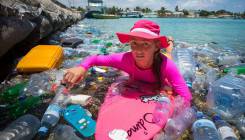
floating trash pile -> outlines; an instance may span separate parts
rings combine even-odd
[[[87,77],[73,88],[69,90],[61,83],[64,73],[64,69],[70,68],[80,64],[85,57],[96,54],[105,55],[116,52],[123,52],[131,50],[129,44],[121,44],[114,34],[102,31],[100,26],[92,26],[86,21],[82,21],[75,25],[71,26],[64,32],[57,33],[50,38],[49,45],[62,45],[62,55],[56,63],[61,63],[56,67],[38,72],[34,68],[32,73],[19,73],[15,71],[3,82],[1,83],[0,104],[1,115],[0,120],[1,125],[0,139],[23,139],[27,140],[32,139],[67,140],[90,139],[94,139],[95,128],[99,108],[103,102],[105,94],[110,86],[121,73],[119,70],[108,67],[94,67],[89,70]],[[152,139],[157,140],[174,140],[178,139],[187,140],[191,139],[198,140],[221,140],[230,139],[237,140],[245,137],[245,71],[244,56],[230,48],[218,48],[211,44],[199,45],[195,45],[182,42],[176,42],[172,55],[175,62],[192,93],[193,97],[191,107],[187,107],[180,96],[175,96],[175,104],[176,106],[173,117],[169,119],[165,127]],[[24,122],[26,126],[21,126]],[[19,127],[24,128],[19,131]]]

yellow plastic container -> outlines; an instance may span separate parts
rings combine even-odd
[[[57,45],[38,45],[30,50],[21,60],[18,64],[17,66],[17,70],[20,72],[37,72],[44,71],[49,69],[56,68],[60,65],[63,59],[63,50],[61,46]]]

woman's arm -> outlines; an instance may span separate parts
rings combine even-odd
[[[168,39],[168,43],[169,45],[166,49],[166,56],[171,59],[172,59],[172,50],[174,45],[174,41],[173,37],[169,36]]]
[[[166,60],[165,65],[162,69],[162,73],[167,79],[169,83],[170,81],[170,85],[171,84],[174,91],[176,93],[180,95],[184,98],[186,99],[184,100],[190,101],[192,98],[191,92],[189,90],[184,79],[177,68],[173,61],[169,59],[164,59]]]
[[[64,70],[66,71],[63,79],[63,83],[67,83],[71,89],[76,83],[79,83],[85,76],[88,69],[93,66],[108,66],[116,68],[123,70],[127,72],[128,64],[126,63],[130,61],[129,60],[126,56],[128,56],[128,54],[126,53],[116,53],[118,54],[105,55],[107,56],[102,55],[98,55],[90,56],[84,59],[81,64],[75,67],[68,69]]]
[[[125,64],[124,65],[125,61],[124,62],[125,58],[125,54],[127,53],[113,53],[115,54],[105,55],[96,55],[90,56],[84,59],[79,66],[81,66],[87,70],[91,67],[96,66],[108,66],[120,69],[123,69]]]

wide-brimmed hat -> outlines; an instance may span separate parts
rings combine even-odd
[[[147,20],[138,20],[131,29],[129,33],[125,33],[119,32],[116,33],[118,37],[120,42],[123,43],[128,43],[131,39],[133,37],[137,37],[152,40],[159,40],[161,43],[161,48],[165,48],[168,47],[167,37],[165,36],[161,36],[160,33],[160,26],[157,24],[151,21]]]

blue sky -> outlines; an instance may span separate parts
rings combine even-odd
[[[114,6],[125,8],[127,7],[132,8],[137,6],[144,7],[148,7],[156,10],[163,6],[169,10],[174,10],[175,6],[178,5],[180,9],[191,9],[196,10],[200,9],[211,10],[216,10],[223,9],[235,12],[244,12],[245,10],[245,0],[104,0],[104,5],[109,7]],[[58,0],[60,1],[68,6],[74,6],[72,5],[84,7],[87,5],[87,0]]]

